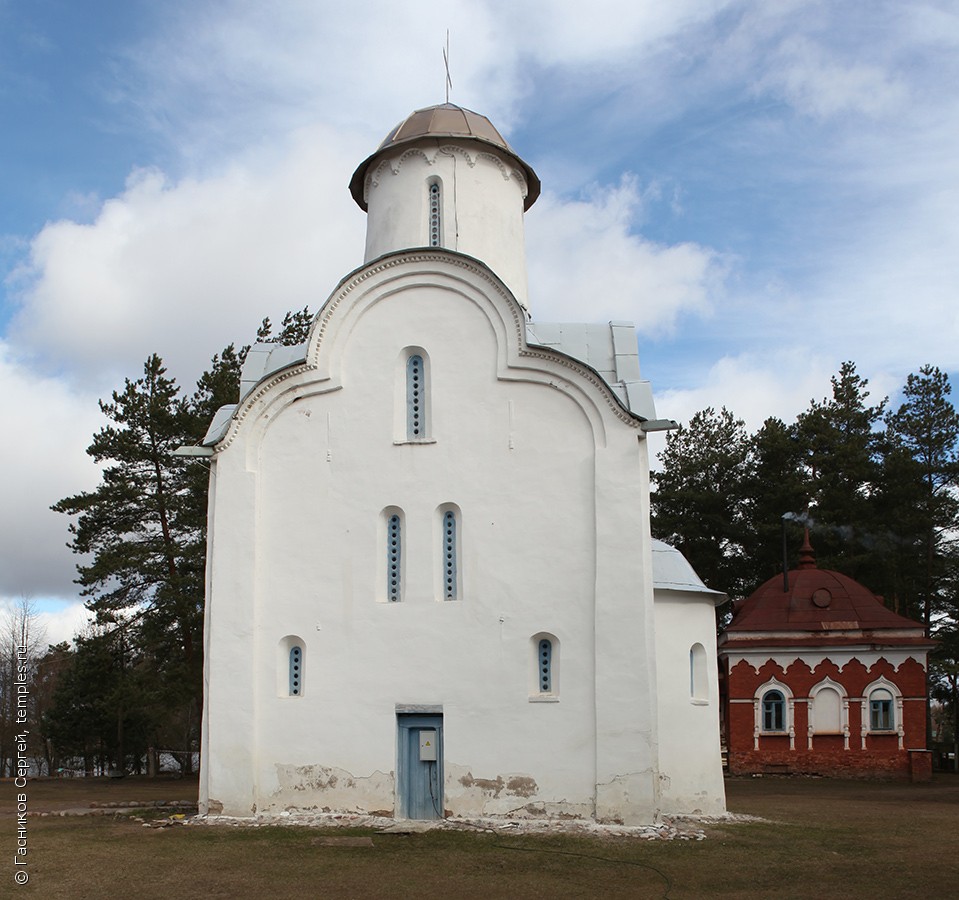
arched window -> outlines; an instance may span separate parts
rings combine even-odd
[[[530,642],[530,690],[529,699],[533,701],[558,702],[560,689],[560,643],[555,635],[543,631],[532,636]]]
[[[295,645],[290,649],[289,656],[289,696],[301,696],[303,687],[303,651],[301,645]]]
[[[429,247],[441,247],[441,191],[439,183],[433,182],[429,184]]]
[[[420,354],[411,354],[407,362],[407,439],[413,441],[427,438],[426,389],[424,360]]]
[[[396,511],[388,513],[386,524],[386,551],[387,599],[392,602],[397,602],[401,600],[402,592],[402,519],[400,514]]]
[[[869,693],[869,719],[871,731],[892,731],[896,729],[895,714],[895,708],[893,694],[887,688],[878,688]]]
[[[442,546],[443,592],[444,600],[458,600],[457,543],[457,516],[453,510],[448,509],[443,513],[442,528]]]
[[[689,655],[690,677],[690,699],[698,701],[708,701],[708,679],[705,647],[700,643],[696,643],[690,648]]]
[[[838,690],[830,686],[819,687],[812,696],[812,718],[813,732],[821,734],[831,734],[843,732],[842,698]]]
[[[298,698],[304,696],[305,686],[305,642],[302,637],[294,634],[287,634],[278,641],[276,651],[276,688],[277,696],[281,698]]]
[[[394,403],[393,440],[395,444],[423,443],[432,444],[431,389],[431,362],[427,350],[420,346],[405,346],[396,357],[394,372]]]
[[[538,643],[538,657],[537,661],[538,671],[538,685],[540,693],[551,693],[552,689],[552,643],[549,639],[543,638]]]
[[[780,690],[769,690],[762,696],[762,731],[767,732],[781,732],[785,730],[785,698]]]
[[[790,751],[795,749],[794,710],[794,702],[792,690],[787,684],[774,677],[757,687],[753,696],[754,716],[754,749],[759,750],[762,735],[788,735]]]

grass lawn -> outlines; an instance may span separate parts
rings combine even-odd
[[[294,827],[199,827],[147,828],[125,816],[31,817],[27,819],[29,884],[14,884],[17,790],[12,782],[0,782],[0,897],[81,898],[375,898],[671,898],[738,897],[761,898],[959,898],[959,777],[939,774],[933,784],[921,785],[772,777],[727,780],[728,809],[764,817],[768,822],[709,826],[706,841],[651,842],[632,839],[439,831],[404,835]],[[31,812],[85,806],[92,801],[194,799],[196,782],[128,778],[31,782],[27,789]],[[322,842],[328,834],[341,839],[349,834],[371,834],[371,842]]]

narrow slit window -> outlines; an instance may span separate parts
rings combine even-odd
[[[407,440],[420,440],[426,437],[425,378],[425,369],[422,355],[416,354],[409,357],[407,365]]]
[[[402,548],[401,544],[402,534],[401,520],[399,515],[394,513],[388,518],[387,525],[387,597],[390,602],[398,602],[401,598],[401,558]]]
[[[301,646],[295,645],[290,649],[289,656],[289,696],[300,696],[302,692],[303,682],[303,652]]]
[[[456,515],[452,510],[445,512],[443,519],[443,564],[444,600],[457,600],[457,554]]]
[[[538,650],[538,663],[539,693],[550,693],[552,688],[552,642],[546,638],[539,641]]]
[[[437,247],[441,246],[440,238],[441,220],[441,197],[440,186],[436,182],[429,185],[429,246],[433,247]]]

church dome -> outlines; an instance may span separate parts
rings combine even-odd
[[[528,210],[538,197],[541,189],[540,181],[531,167],[518,156],[487,117],[447,102],[415,111],[395,126],[381,143],[376,151],[356,169],[350,183],[350,191],[358,205],[365,211],[367,206],[364,196],[364,181],[371,163],[384,152],[410,143],[431,139],[468,140],[486,144],[503,152],[512,158],[522,169],[528,185],[524,208]]]

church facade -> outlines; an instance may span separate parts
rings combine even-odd
[[[580,817],[604,822],[649,823],[662,813],[723,812],[714,608],[719,595],[707,589],[677,552],[650,539],[647,433],[670,424],[656,419],[649,383],[640,377],[635,330],[626,324],[578,325],[533,323],[527,301],[523,216],[541,189],[536,175],[482,115],[447,104],[418,111],[402,122],[355,172],[350,191],[368,216],[365,263],[344,277],[321,308],[303,347],[255,346],[247,359],[239,404],[220,410],[203,444],[211,463],[200,811],[238,816],[326,810],[421,818],[485,816]]]

